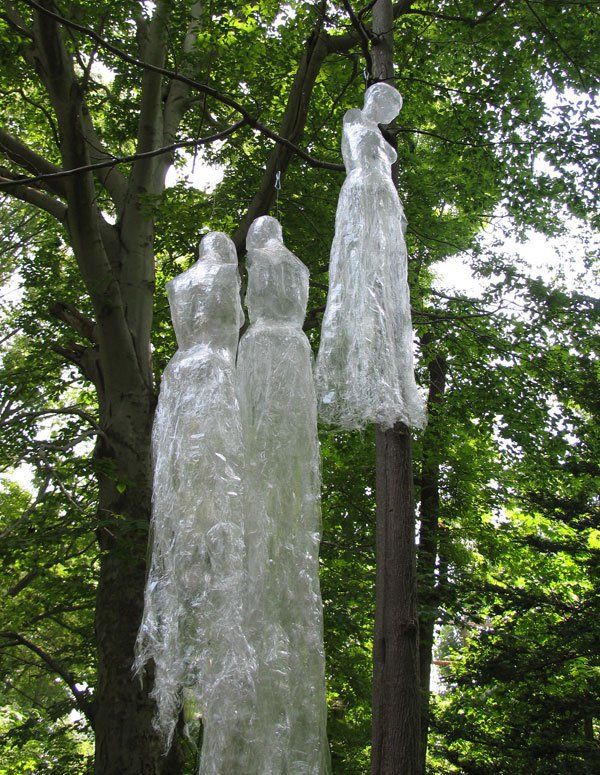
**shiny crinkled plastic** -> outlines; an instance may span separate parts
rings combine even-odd
[[[283,244],[280,223],[267,215],[254,221],[248,233],[248,286],[246,299],[251,325],[240,341],[237,376],[247,464],[246,538],[248,551],[247,634],[257,654],[256,707],[250,730],[249,755],[244,775],[319,775],[330,771],[327,737],[322,608],[318,572],[320,532],[320,467],[315,390],[311,366],[311,347],[302,329],[308,296],[309,273],[306,267]]]
[[[248,749],[244,742],[254,704],[255,657],[244,634],[243,609],[245,578],[243,444],[239,410],[234,387],[235,356],[243,314],[239,297],[240,285],[235,247],[225,234],[211,233],[202,240],[198,262],[168,284],[168,296],[179,348],[164,372],[153,432],[153,507],[150,544],[152,553],[147,582],[143,618],[136,646],[135,668],[140,672],[150,659],[155,663],[153,696],[157,705],[156,725],[168,748],[183,703],[203,719],[203,740],[200,773],[209,775],[243,772],[238,759]]]
[[[393,86],[379,82],[367,90],[363,109],[348,110],[344,118],[342,152],[347,174],[339,196],[329,272],[329,289],[316,368],[316,381],[320,416],[327,423],[350,429],[363,427],[368,423],[374,423],[385,429],[399,421],[418,429],[425,425],[425,410],[415,382],[413,360],[413,334],[407,273],[407,252],[404,237],[406,219],[390,173],[397,154],[383,137],[377,125],[391,122],[398,114],[402,104],[401,96]]]

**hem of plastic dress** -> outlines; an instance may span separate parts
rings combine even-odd
[[[410,413],[404,412],[383,416],[379,415],[357,416],[324,411],[320,403],[319,408],[319,421],[325,425],[347,431],[363,431],[372,424],[384,431],[390,430],[399,423],[406,425],[409,429],[417,431],[425,429],[427,422],[427,415],[425,410]]]

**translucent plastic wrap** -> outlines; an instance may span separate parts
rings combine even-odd
[[[239,295],[240,285],[235,247],[226,234],[210,233],[201,242],[199,261],[168,284],[168,297],[179,348],[164,372],[153,433],[154,479],[151,547],[152,554],[146,588],[144,614],[138,637],[135,668],[140,671],[151,658],[155,664],[153,695],[157,703],[156,726],[169,744],[183,701],[203,718],[203,743],[200,773],[226,775],[244,771],[237,766],[254,701],[255,659],[243,632],[243,598],[245,586],[245,553],[243,529],[243,445],[239,411],[234,388],[234,366],[239,330],[243,317]]]
[[[329,754],[327,746],[322,607],[318,575],[318,554],[320,538],[320,465],[316,421],[316,400],[311,365],[311,348],[302,328],[307,305],[309,274],[307,268],[283,245],[281,227],[276,219],[266,216],[255,220],[248,233],[248,286],[246,299],[251,324],[240,343],[238,358],[238,388],[247,459],[247,485],[246,536],[248,551],[248,583],[247,606],[248,635],[257,653],[256,710],[251,726],[251,753],[245,775],[320,775],[329,771]]]
[[[349,429],[362,427],[371,422],[387,429],[399,420],[411,427],[422,427],[425,423],[424,406],[415,382],[412,351],[413,339],[407,271],[407,254],[404,236],[406,221],[391,175],[391,167],[397,155],[383,137],[378,127],[393,120],[401,108],[402,100],[395,87],[380,82],[367,89],[363,110],[352,109],[344,117],[342,153],[347,173],[339,198],[329,272],[329,290],[316,369],[316,381],[320,415],[325,422]]]

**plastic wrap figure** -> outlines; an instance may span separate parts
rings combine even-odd
[[[252,754],[248,761],[247,775],[320,775],[329,771],[329,753],[327,744],[322,609],[318,572],[318,556],[320,536],[320,466],[316,419],[316,398],[311,367],[311,348],[302,328],[307,306],[309,275],[307,268],[283,245],[281,227],[276,219],[267,216],[256,219],[248,231],[248,284],[246,300],[251,326],[241,339],[238,357],[238,388],[247,459],[248,507],[246,511],[246,534],[249,570],[247,603],[248,631],[257,654],[258,668]]]
[[[243,771],[236,764],[245,727],[244,713],[252,708],[254,659],[244,635],[242,617],[244,581],[243,488],[242,478],[243,446],[239,412],[234,385],[234,365],[240,327],[243,321],[236,251],[230,239],[223,233],[210,233],[201,242],[198,262],[167,285],[171,314],[179,348],[164,372],[153,432],[154,467],[151,560],[147,582],[144,613],[137,644],[136,668],[140,670],[151,658],[155,664],[153,696],[157,704],[156,726],[169,745],[183,701],[203,718],[203,743],[200,774],[225,775]]]
[[[379,82],[367,89],[363,109],[349,109],[344,118],[342,153],[347,173],[339,198],[329,270],[329,290],[316,369],[316,381],[320,415],[324,421],[347,429],[360,428],[371,422],[385,429],[400,421],[411,427],[422,427],[425,423],[424,407],[415,383],[412,347],[413,336],[407,275],[407,253],[404,238],[405,216],[390,172],[397,155],[383,137],[377,125],[390,123],[399,113],[403,101],[396,88]]]

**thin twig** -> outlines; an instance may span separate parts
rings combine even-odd
[[[52,173],[43,174],[28,178],[17,178],[13,180],[0,182],[0,188],[9,188],[15,185],[24,185],[63,178],[75,174],[107,168],[114,167],[118,164],[135,162],[140,159],[149,158],[172,152],[180,148],[209,144],[225,138],[247,123],[244,118],[224,130],[206,137],[181,141],[149,151],[120,157],[114,157],[108,160]]]

